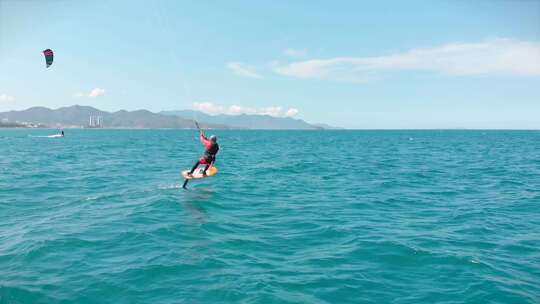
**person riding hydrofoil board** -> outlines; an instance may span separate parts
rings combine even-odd
[[[205,135],[203,131],[199,128],[200,135],[200,139],[201,143],[205,146],[205,151],[202,157],[195,163],[190,171],[187,175],[191,177],[193,173],[197,168],[197,167],[202,164],[206,165],[202,173],[206,177],[206,171],[214,164],[216,159],[216,155],[219,150],[219,146],[217,142],[217,138],[215,135],[211,135],[208,139]]]

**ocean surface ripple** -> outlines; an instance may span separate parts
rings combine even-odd
[[[66,130],[66,138],[47,138],[54,130],[0,130],[0,303],[540,303],[540,131],[216,131],[221,145],[217,166],[220,172],[213,178],[190,182],[188,191],[181,188],[180,171],[190,167],[202,150],[193,130]]]

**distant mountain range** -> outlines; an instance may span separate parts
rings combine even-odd
[[[88,125],[90,116],[102,116],[103,128],[193,128],[194,124],[193,120],[185,119],[178,117],[157,114],[146,110],[128,111],[123,110],[115,112],[110,112],[102,111],[92,107],[74,105],[76,106],[64,107],[54,110],[43,107],[34,107],[21,111],[13,111],[0,113],[0,120],[12,122],[41,124],[51,127],[84,127]],[[227,126],[214,124],[207,124],[201,121],[201,127],[210,128],[228,128]]]
[[[102,128],[195,128],[194,120],[198,121],[202,128],[226,129],[236,128],[243,129],[327,129],[332,127],[325,125],[314,125],[299,119],[276,117],[265,115],[210,115],[197,111],[186,110],[180,111],[163,111],[159,113],[154,113],[146,110],[107,112],[92,107],[75,105],[56,109],[55,110],[43,107],[33,107],[26,110],[18,111],[0,112],[0,121],[4,122],[0,126],[28,125],[29,124],[59,128],[68,127],[88,127],[90,116],[101,116]]]
[[[227,125],[233,128],[246,129],[324,129],[323,127],[305,122],[304,120],[287,117],[276,117],[268,115],[250,115],[246,114],[234,115],[227,115],[223,114],[217,115],[209,115],[199,111],[187,110],[182,110],[178,111],[162,111],[160,114],[179,117],[186,119],[194,119],[198,121],[202,121],[207,123]]]

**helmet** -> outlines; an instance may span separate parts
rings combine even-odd
[[[213,142],[215,142],[213,143],[217,142],[217,137],[215,135],[211,135],[209,139]]]

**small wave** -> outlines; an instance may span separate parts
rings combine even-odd
[[[163,185],[158,185],[158,189],[160,190],[164,190],[175,189],[181,188],[181,185],[179,184],[165,184]]]
[[[27,136],[34,138],[59,138],[64,137],[60,134],[56,134],[52,135],[42,136],[29,135]]]

